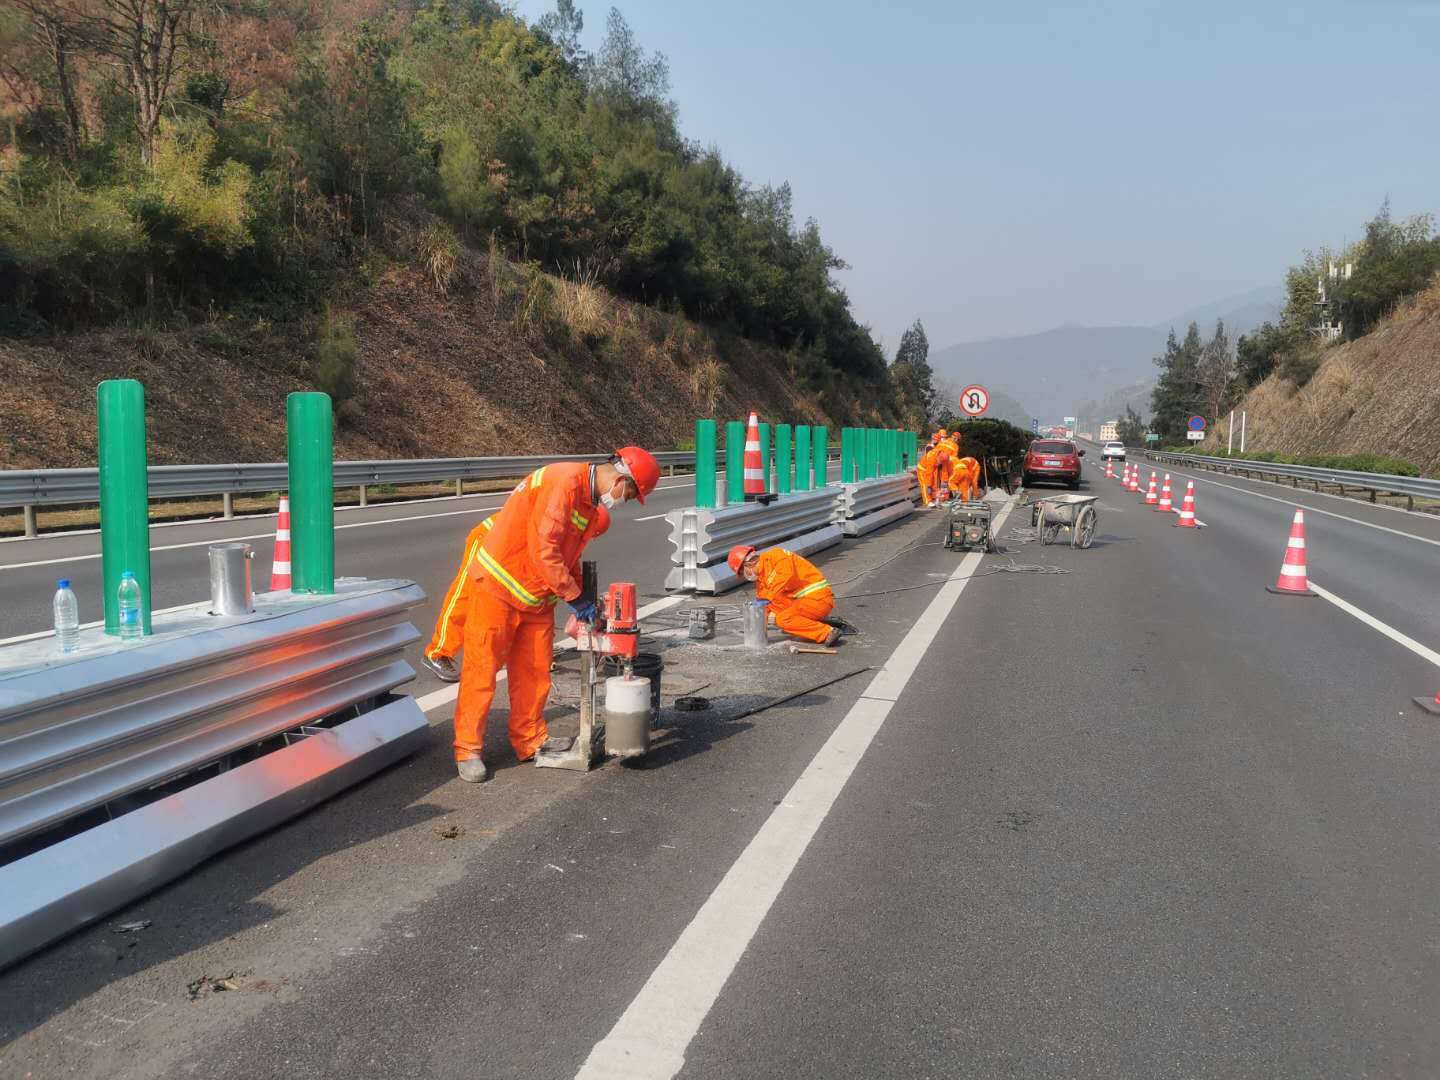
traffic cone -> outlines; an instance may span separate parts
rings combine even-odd
[[[1129,480],[1130,465],[1127,463],[1124,467],[1120,478],[1122,483],[1122,488],[1128,488]]]
[[[1306,567],[1303,509],[1297,508],[1293,520],[1284,560],[1276,586],[1266,588],[1270,592],[1283,595],[1316,596],[1308,587]]]
[[[1187,487],[1177,521],[1173,523],[1176,527],[1199,528],[1195,516],[1193,481],[1187,481]]]
[[[1140,489],[1140,468],[1138,465],[1132,469],[1129,488],[1130,492],[1138,492]]]
[[[1157,477],[1156,473],[1153,469],[1150,475],[1148,487],[1144,501],[1146,505],[1153,506],[1158,505],[1157,482]]]
[[[1156,507],[1156,511],[1169,512],[1173,512],[1171,480],[1170,474],[1164,474],[1164,479],[1159,501]]]
[[[1113,459],[1107,458],[1105,463],[1106,469],[1104,474],[1106,478],[1113,478]]]
[[[766,494],[766,473],[760,447],[758,417],[753,411],[749,417],[743,461],[744,475],[744,494],[748,500],[756,495]]]
[[[271,591],[287,590],[291,589],[291,541],[289,503],[287,497],[280,497],[272,568]]]
[[[1436,696],[1433,700],[1422,697],[1417,697],[1413,699],[1416,705],[1433,715],[1440,716],[1440,692]]]

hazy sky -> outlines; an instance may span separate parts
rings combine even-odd
[[[625,0],[618,4],[643,47],[667,53],[684,134],[719,149],[752,183],[792,183],[798,217],[816,217],[829,244],[853,267],[840,275],[858,314],[892,352],[903,327],[917,315],[925,320],[932,346],[1076,324],[1154,323],[1189,307],[1277,281],[1304,249],[1350,240],[1388,194],[1397,217],[1440,209],[1440,0],[1267,3],[1034,3],[1016,0],[890,4],[804,0]],[[609,6],[578,1],[586,17],[585,45],[599,45]],[[521,0],[518,11],[531,20],[554,4]]]

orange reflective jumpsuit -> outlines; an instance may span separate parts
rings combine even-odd
[[[932,492],[935,484],[936,460],[936,453],[934,447],[927,447],[920,455],[917,465],[917,476],[923,505],[928,506],[932,504],[933,498]]]
[[[949,482],[950,489],[962,500],[969,501],[973,499],[980,487],[980,466],[977,460],[972,457],[964,457],[957,460],[953,468]]]
[[[829,615],[834,606],[834,596],[828,582],[817,568],[802,556],[781,548],[772,548],[760,554],[756,570],[756,595],[758,599],[768,600],[777,625],[786,633],[812,642],[823,643],[831,631],[831,627],[819,621]]]
[[[959,457],[959,448],[954,436],[948,436],[940,441],[936,448],[936,464],[935,481],[937,488],[937,498],[949,499],[948,485],[954,466],[954,461]]]
[[[454,750],[457,761],[481,755],[487,717],[494,697],[499,669],[508,669],[509,739],[520,761],[530,759],[548,735],[543,713],[549,691],[554,635],[554,606],[557,600],[574,601],[580,594],[580,557],[589,541],[609,529],[609,513],[593,499],[589,464],[560,462],[535,471],[514,489],[466,570],[473,580],[464,630],[465,661],[462,670],[454,723]]]
[[[496,522],[493,513],[476,525],[466,538],[464,555],[460,567],[447,592],[431,639],[425,650],[425,656],[453,658],[462,645],[472,583],[468,568],[475,558],[484,539]]]

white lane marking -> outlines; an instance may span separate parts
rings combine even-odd
[[[402,523],[463,515],[484,513],[499,509],[499,505],[484,507],[470,507],[464,510],[442,512],[336,525],[336,531]],[[223,537],[204,540],[151,547],[151,553],[207,546],[214,543],[272,539],[276,537],[273,533],[253,534],[231,537]],[[100,552],[84,555],[11,564],[0,564],[0,571],[99,559]]]
[[[663,514],[658,514],[641,517],[634,519],[637,523],[663,518],[667,515],[662,513]]]
[[[1418,642],[1371,615],[1320,586],[1312,578],[1307,581],[1310,589],[1318,595],[1352,616],[1436,666],[1440,668],[1440,654]]]
[[[895,703],[895,699],[937,635],[982,558],[980,551],[965,556],[937,595],[696,914],[606,1037],[595,1045],[577,1075],[577,1080],[669,1080],[683,1068],[685,1051],[796,865]],[[1013,498],[996,519],[997,531],[1014,504]]]
[[[1200,475],[1192,477],[1186,476],[1187,480],[1191,479],[1255,497],[1279,503],[1293,508],[1301,507],[1310,512],[1323,515],[1413,540],[1440,547],[1440,541],[1392,528],[1307,505],[1296,500],[1284,499],[1213,480]],[[1318,493],[1306,491],[1302,494],[1313,495]]]
[[[422,712],[427,713],[455,701],[458,695],[458,684],[448,684],[415,700]],[[675,606],[682,602],[685,598],[681,596],[672,596],[660,599],[637,609],[638,618],[643,619],[653,614]],[[567,637],[555,642],[555,649],[571,648],[575,643],[573,638]],[[497,674],[497,681],[506,679],[506,672],[502,671]]]

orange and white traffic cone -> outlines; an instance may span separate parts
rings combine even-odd
[[[749,417],[743,461],[744,475],[744,493],[747,500],[757,495],[766,494],[766,472],[761,452],[757,414],[752,412]]]
[[[1153,506],[1158,505],[1157,482],[1157,477],[1156,473],[1153,469],[1150,475],[1148,487],[1144,501],[1146,505]]]
[[[1177,521],[1173,523],[1175,527],[1198,528],[1195,512],[1193,481],[1187,481],[1187,487]]]
[[[1440,693],[1437,693],[1434,700],[1422,697],[1417,697],[1413,699],[1416,705],[1417,705],[1430,714],[1440,716]]]
[[[1140,492],[1140,478],[1141,470],[1138,465],[1132,470],[1129,489],[1132,492]]]
[[[1113,459],[1107,458],[1105,464],[1105,478],[1113,478]]]
[[[287,590],[291,589],[291,540],[289,502],[287,497],[280,497],[272,567],[271,591]]]
[[[1174,511],[1172,499],[1171,477],[1169,473],[1165,474],[1158,504],[1156,506],[1156,510],[1169,513]]]
[[[1122,488],[1128,489],[1130,473],[1130,465],[1127,463],[1122,471],[1121,478]]]
[[[1309,589],[1307,579],[1303,509],[1297,508],[1293,519],[1283,564],[1276,585],[1266,589],[1273,593],[1284,595],[1313,596],[1317,595]]]

